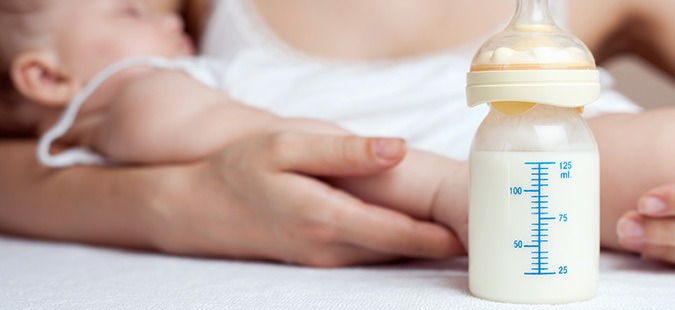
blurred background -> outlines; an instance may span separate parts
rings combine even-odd
[[[675,106],[675,80],[662,72],[657,68],[646,62],[634,56],[620,56],[602,65],[615,76],[615,88],[623,94],[642,106],[648,108],[666,106],[670,105]]]

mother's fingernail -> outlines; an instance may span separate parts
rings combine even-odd
[[[657,214],[661,213],[666,210],[667,207],[664,201],[658,198],[654,197],[643,197],[638,202],[638,209],[641,213],[648,214]]]
[[[372,145],[373,151],[375,155],[381,158],[391,160],[400,159],[404,155],[405,151],[405,142],[400,139],[376,138]]]

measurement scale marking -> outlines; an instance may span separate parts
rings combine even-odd
[[[555,165],[557,162],[525,162],[525,165],[530,166],[532,179],[531,189],[523,190],[523,192],[532,193],[530,202],[532,205],[531,209],[534,210],[531,214],[537,216],[536,222],[531,223],[533,233],[531,243],[523,246],[532,249],[531,256],[531,267],[530,271],[523,274],[528,275],[553,275],[557,273],[548,270],[549,261],[549,257],[544,255],[549,253],[542,250],[542,245],[550,240],[545,239],[550,235],[542,232],[547,231],[548,222],[557,219],[554,217],[547,216],[549,213],[545,211],[548,207],[548,195],[542,195],[542,188],[550,186],[545,182],[549,181],[548,176],[549,165]]]

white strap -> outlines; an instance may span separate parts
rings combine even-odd
[[[124,70],[132,67],[141,66],[164,68],[169,69],[174,67],[169,60],[155,57],[144,57],[142,58],[129,58],[113,64],[109,66],[100,72],[73,98],[56,124],[45,133],[39,140],[36,153],[38,161],[45,166],[56,168],[64,168],[80,164],[85,165],[108,165],[112,163],[101,155],[87,148],[78,147],[70,148],[58,154],[52,155],[49,151],[52,143],[64,135],[72,125],[81,107],[99,86],[112,76]]]

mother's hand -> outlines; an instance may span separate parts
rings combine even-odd
[[[449,230],[439,225],[416,220],[409,216],[379,206],[368,204],[313,177],[307,176],[356,176],[371,175],[395,166],[405,154],[405,143],[396,139],[384,139],[328,136],[299,133],[276,133],[252,137],[230,145],[220,154],[209,161],[195,165],[192,179],[167,177],[148,218],[154,219],[152,226],[156,246],[164,251],[182,254],[196,254],[247,259],[262,259],[314,266],[337,266],[388,261],[402,256],[411,257],[438,258],[464,253],[462,246]]]
[[[632,211],[628,212],[618,221],[617,230],[620,244],[630,251],[638,252],[644,258],[663,261],[675,264],[675,184],[670,184],[651,190],[639,199],[637,211]]]

